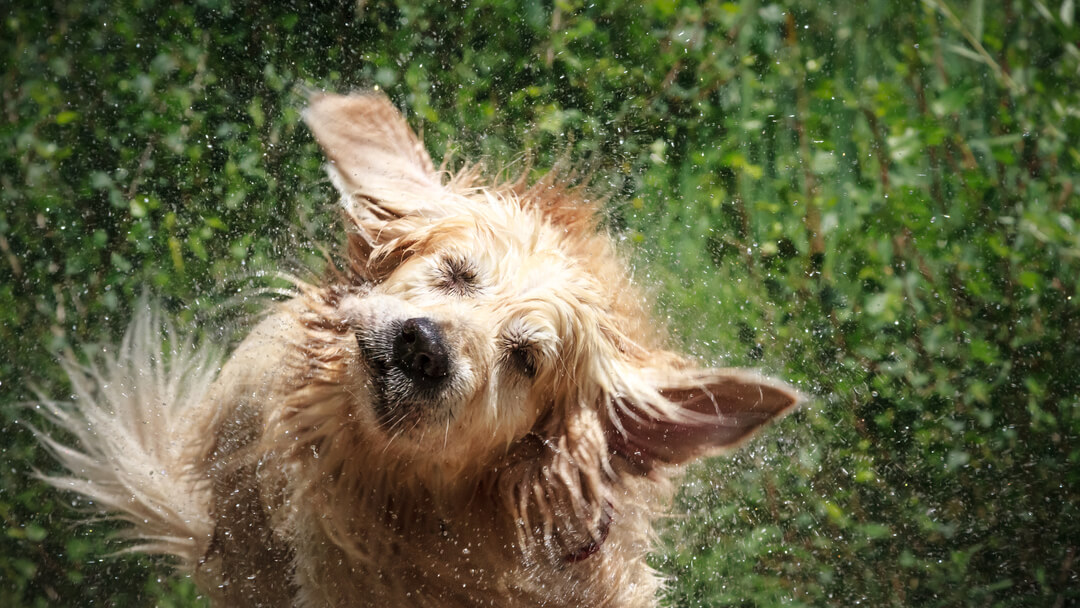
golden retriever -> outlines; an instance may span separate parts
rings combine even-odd
[[[674,466],[731,448],[798,403],[798,394],[785,384],[739,369],[702,369],[666,348],[633,281],[581,188],[565,186],[556,172],[537,182],[485,182],[473,168],[450,175],[436,169],[418,137],[384,95],[313,96],[304,118],[329,159],[328,172],[342,199],[347,235],[346,263],[316,284],[298,283],[293,299],[275,305],[222,366],[210,349],[184,341],[153,312],[137,315],[121,345],[82,364],[66,361],[76,396],[74,405],[43,400],[51,419],[79,442],[75,449],[41,435],[71,475],[49,481],[82,494],[127,523],[131,550],[170,555],[221,606],[654,606],[662,579],[646,562],[654,521],[671,500]]]

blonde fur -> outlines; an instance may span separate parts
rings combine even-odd
[[[71,475],[47,478],[54,486],[79,493],[104,512],[114,513],[132,525],[123,535],[135,542],[127,550],[176,556],[182,568],[193,568],[206,549],[213,526],[203,498],[205,486],[191,471],[189,417],[208,390],[218,371],[217,357],[212,349],[194,347],[190,339],[182,339],[169,346],[161,336],[175,336],[174,329],[143,299],[138,314],[118,347],[87,353],[89,361],[85,366],[70,358],[60,360],[71,382],[75,407],[42,397],[40,403],[46,418],[75,437],[82,450],[73,449],[37,431],[38,438]]]
[[[562,185],[558,172],[536,182],[485,183],[474,168],[450,176],[435,168],[416,135],[384,96],[314,96],[305,118],[329,159],[328,173],[341,195],[349,240],[343,269],[316,285],[298,284],[295,297],[273,308],[215,374],[214,357],[185,343],[166,351],[156,337],[157,315],[137,317],[118,354],[104,357],[103,369],[66,364],[78,397],[73,407],[44,400],[52,422],[76,436],[81,452],[42,437],[72,475],[49,481],[85,495],[132,525],[133,550],[172,555],[220,605],[301,606],[649,606],[662,580],[644,561],[652,539],[651,521],[662,514],[671,496],[670,476],[679,464],[734,447],[799,401],[791,388],[742,370],[700,369],[667,348],[582,189]]]

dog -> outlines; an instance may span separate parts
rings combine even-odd
[[[347,232],[345,254],[324,279],[297,283],[292,299],[276,303],[222,365],[212,349],[183,338],[152,309],[136,316],[120,345],[83,363],[63,361],[74,388],[74,404],[42,399],[47,416],[78,443],[73,448],[44,433],[40,439],[70,473],[47,481],[85,496],[97,508],[127,522],[128,549],[169,556],[219,606],[653,606],[663,580],[645,561],[654,536],[651,523],[668,509],[679,464],[732,449],[801,401],[792,387],[746,370],[701,368],[668,348],[619,252],[598,222],[598,206],[556,171],[537,181],[486,181],[474,167],[451,174],[436,168],[420,140],[388,98],[375,91],[350,95],[314,94],[303,117],[328,159],[327,174],[339,193]]]

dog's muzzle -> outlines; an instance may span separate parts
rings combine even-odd
[[[442,332],[434,322],[427,318],[412,318],[403,322],[393,342],[392,357],[392,364],[400,370],[413,384],[415,388],[424,391],[437,390],[441,384],[446,382],[449,376],[449,356]]]
[[[406,420],[439,416],[454,375],[454,362],[453,349],[447,340],[443,330],[436,321],[427,317],[413,317],[402,321],[390,322],[378,329],[356,332],[362,358],[368,368],[374,398],[372,404],[378,423],[388,429],[403,424]]]

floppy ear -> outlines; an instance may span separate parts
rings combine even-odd
[[[393,242],[431,219],[446,216],[446,211],[440,206],[447,197],[447,192],[422,143],[387,97],[377,91],[350,95],[315,94],[304,114],[304,119],[328,158],[327,173],[341,195],[344,211],[357,230],[349,236],[350,253],[355,269],[365,274],[378,273],[376,269],[366,267],[370,255],[384,246],[395,248],[401,244]]]
[[[431,194],[443,192],[441,181],[422,143],[387,97],[377,91],[350,95],[318,94],[312,97],[303,117],[330,162],[326,170],[344,198],[364,198],[380,210],[392,216],[401,217],[422,211]]]
[[[770,422],[792,410],[802,400],[798,392],[784,383],[766,378],[750,371],[735,369],[710,369],[706,370],[680,370],[663,374],[653,380],[655,393],[660,399],[651,398],[644,403],[621,401],[615,409],[614,428],[608,437],[611,449],[631,462],[647,470],[658,464],[680,464],[699,458],[724,452],[736,447]]]

